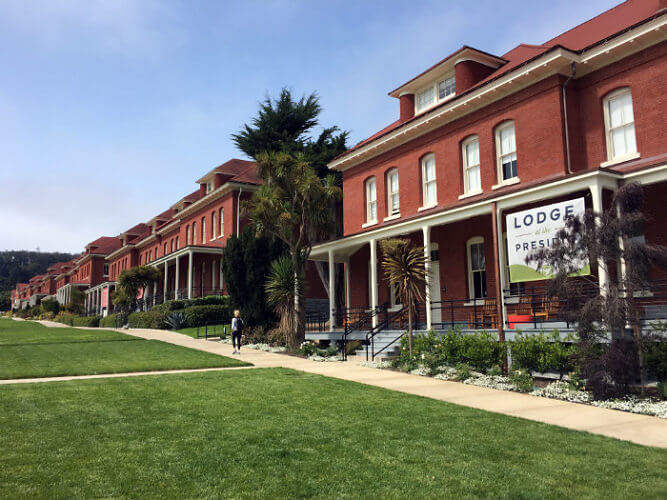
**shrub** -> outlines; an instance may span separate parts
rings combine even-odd
[[[152,310],[144,312],[136,312],[129,314],[129,315],[127,320],[130,328],[141,328],[164,329],[166,327],[165,323],[166,313],[162,311],[157,311]]]
[[[118,313],[114,313],[100,319],[99,326],[105,328],[120,328],[127,323],[127,314],[122,312]]]
[[[58,314],[60,310],[60,305],[58,301],[53,299],[46,299],[42,301],[41,306],[45,313],[51,313],[54,315]]]
[[[492,376],[501,376],[502,374],[502,369],[499,365],[495,365],[486,371],[487,375]]]
[[[187,319],[184,313],[180,311],[174,311],[167,315],[164,321],[169,330],[179,330],[183,328],[187,325]]]
[[[573,345],[561,341],[559,331],[554,331],[550,339],[542,333],[535,335],[527,335],[519,334],[511,344],[512,360],[513,364],[520,368],[527,370],[531,375],[535,372],[544,373],[551,371],[558,372],[561,378],[566,373],[573,369],[573,364],[572,360],[575,350]]]
[[[286,346],[287,344],[288,332],[279,328],[274,328],[268,332],[268,336],[267,341],[271,346]]]
[[[268,343],[268,334],[266,329],[262,326],[256,326],[244,329],[243,334],[245,342],[248,343],[253,344]]]
[[[188,307],[182,311],[185,316],[188,327],[193,327],[202,326],[206,324],[225,324],[230,322],[232,313],[228,305],[196,305]],[[164,316],[166,317],[166,313],[163,312]]]
[[[193,306],[210,305],[220,305],[229,307],[231,317],[231,304],[228,296],[208,296],[192,299],[186,299],[170,300],[152,307],[151,310],[164,311],[173,311],[185,309]]]
[[[456,365],[456,369],[457,373],[456,376],[457,380],[462,381],[469,379],[472,376],[470,366],[466,363],[460,363]]]
[[[643,344],[644,356],[644,362],[649,378],[653,379],[659,382],[663,382],[667,381],[667,339],[657,337],[653,337]]]
[[[532,391],[534,387],[534,383],[533,379],[530,374],[526,371],[522,370],[516,370],[511,373],[509,379],[510,383],[514,385],[517,391],[526,393]]]
[[[502,364],[503,352],[503,346],[498,342],[494,336],[486,332],[464,335],[461,337],[461,360],[477,370],[481,371],[486,370],[497,364]]]
[[[71,320],[71,325],[74,326],[95,327],[99,327],[100,316],[74,316]]]
[[[72,326],[72,322],[76,315],[65,311],[62,311],[54,317],[54,321],[62,323],[67,325]]]

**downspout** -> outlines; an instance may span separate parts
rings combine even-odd
[[[570,145],[569,140],[569,129],[568,122],[567,105],[566,88],[569,83],[574,77],[576,73],[576,63],[572,61],[571,68],[571,74],[568,78],[564,83],[562,87],[562,100],[563,104],[564,124],[564,128],[566,148],[566,165],[568,174],[572,174],[571,165]]]
[[[236,232],[238,238],[240,234],[240,200],[242,191],[242,187],[240,187],[238,196],[237,201],[237,217]]]

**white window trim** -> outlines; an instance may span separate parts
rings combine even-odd
[[[390,221],[398,219],[401,217],[400,213],[398,213],[384,218],[383,221]]]
[[[220,233],[217,238],[221,238],[224,237],[224,208],[219,209],[219,219],[218,223],[219,225]]]
[[[216,233],[217,217],[215,211],[211,214],[212,233],[212,237],[211,235],[210,241],[214,241],[216,238]]]
[[[387,194],[387,203],[386,207],[387,215],[383,220],[392,220],[396,218],[400,217],[400,180],[398,174],[398,169],[395,167],[388,170],[385,175],[385,183]],[[398,205],[398,212],[394,213],[391,212],[392,208],[392,195],[397,194],[399,200]],[[396,193],[391,192],[391,182],[389,181],[390,177],[395,174],[396,175],[397,181],[397,189]]]
[[[496,164],[497,177],[498,183],[491,188],[494,189],[507,185],[515,184],[519,182],[518,171],[518,148],[516,138],[516,129],[514,120],[509,120],[502,123],[495,128],[495,134],[494,132],[495,140]],[[510,127],[514,129],[515,141],[515,148],[514,152],[517,156],[517,176],[511,178],[507,180],[503,179],[502,162],[502,155],[503,157],[501,146],[500,135],[502,131]]]
[[[479,244],[484,244],[484,238],[480,236],[476,236],[471,238],[467,240],[466,245],[466,249],[467,261],[466,265],[467,269],[467,277],[469,292],[469,300],[474,302],[475,301],[480,301],[483,303],[484,298],[474,298],[474,284],[472,272],[472,266],[471,249],[472,245]]]
[[[422,113],[440,104],[441,103],[449,100],[456,96],[456,91],[453,93],[441,99],[439,97],[439,84],[443,81],[455,76],[453,71],[438,78],[430,84],[423,87],[415,92],[415,115]],[[419,107],[419,95],[428,90],[432,89],[434,93],[434,99],[432,103],[422,108]]]
[[[364,184],[365,188],[365,203],[366,225],[372,225],[378,223],[378,209],[377,186],[377,181],[375,176],[374,176],[367,179]],[[375,197],[373,201],[370,200],[370,189],[371,183],[375,188]],[[375,205],[375,218],[371,218],[371,205],[373,202]],[[361,227],[366,227],[365,225]]]
[[[613,99],[625,94],[629,95],[632,108],[633,118],[632,124],[634,129],[635,137],[635,146],[637,149],[636,122],[634,115],[634,106],[631,89],[630,87],[623,87],[611,92],[603,98],[603,107],[605,134],[607,160],[599,166],[604,167],[623,162],[641,157],[639,151],[617,156],[609,154],[613,152],[613,144],[611,136],[611,120],[609,114],[609,102]],[[629,125],[629,123],[622,125],[625,126]]]
[[[431,158],[433,158],[435,164],[435,153],[430,153],[421,157],[421,173],[422,195],[422,204],[418,209],[418,211],[426,210],[437,206],[438,202],[437,177],[437,162],[435,165],[435,170],[436,174],[434,180],[429,182],[434,182],[436,187],[435,192],[435,199],[430,201],[429,203],[426,203],[427,190],[426,175],[426,161]]]
[[[477,195],[483,192],[481,185],[481,156],[479,153],[479,135],[472,135],[462,142],[461,146],[462,154],[462,165],[464,192],[462,196],[464,197]],[[477,143],[478,153],[478,164],[473,167],[479,167],[480,175],[480,188],[474,190],[470,190],[468,176],[468,169],[471,168],[468,164],[468,157],[466,147],[473,143]],[[459,199],[461,199],[460,195]]]

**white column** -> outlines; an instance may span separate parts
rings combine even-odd
[[[193,273],[193,254],[191,250],[188,254],[189,259],[188,260],[188,275],[187,279],[188,287],[188,291],[187,293],[188,299],[192,299],[192,289],[193,283],[192,285]]]
[[[351,307],[351,302],[350,279],[350,262],[348,258],[345,263],[345,277],[346,299],[346,304],[345,304],[348,309]]]
[[[167,300],[168,277],[168,261],[165,261],[164,266],[164,274],[163,295],[163,302],[166,302]]]
[[[222,260],[222,256],[219,263],[219,280],[221,295],[223,292],[224,280],[223,273],[223,269],[222,264],[223,266]]]
[[[176,258],[175,269],[175,299],[179,299],[180,297],[179,291],[180,281],[179,265],[180,263],[180,256]]]
[[[216,273],[216,261],[214,260],[212,261],[211,278],[211,283],[212,291],[211,293],[213,294],[217,287],[216,278],[217,280]]]
[[[371,303],[370,305],[373,310],[378,306],[378,302],[377,271],[377,263],[376,240],[372,238],[369,243],[370,247],[370,255],[371,277],[371,281],[369,285],[371,288]],[[378,321],[377,315],[373,315],[372,320],[372,326],[376,328]]]
[[[330,310],[329,327],[330,331],[334,331],[335,325],[335,270],[334,255],[333,250],[329,250],[328,254],[329,276],[329,300]]]
[[[602,191],[602,186],[597,182],[591,184],[590,189],[592,197],[592,205],[593,211],[597,214],[603,214]],[[598,257],[598,276],[600,291],[601,295],[606,296],[608,283],[608,277],[607,270],[605,266],[604,259]]]
[[[431,330],[432,324],[431,297],[431,292],[430,288],[431,284],[430,246],[431,248],[430,235],[430,226],[426,225],[422,227],[425,261],[426,278],[425,293],[426,326],[427,330]]]

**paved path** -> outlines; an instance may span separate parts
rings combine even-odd
[[[317,362],[297,357],[243,348],[240,359],[251,363],[256,367],[284,367],[389,389],[489,411],[634,442],[643,445],[667,448],[667,420],[656,417],[642,415],[506,391],[502,391],[392,371],[364,367],[352,362]],[[195,339],[185,335],[162,330],[132,329],[116,331],[144,338],[157,340],[230,357],[234,357],[231,344]],[[50,327],[52,322],[41,322]]]

